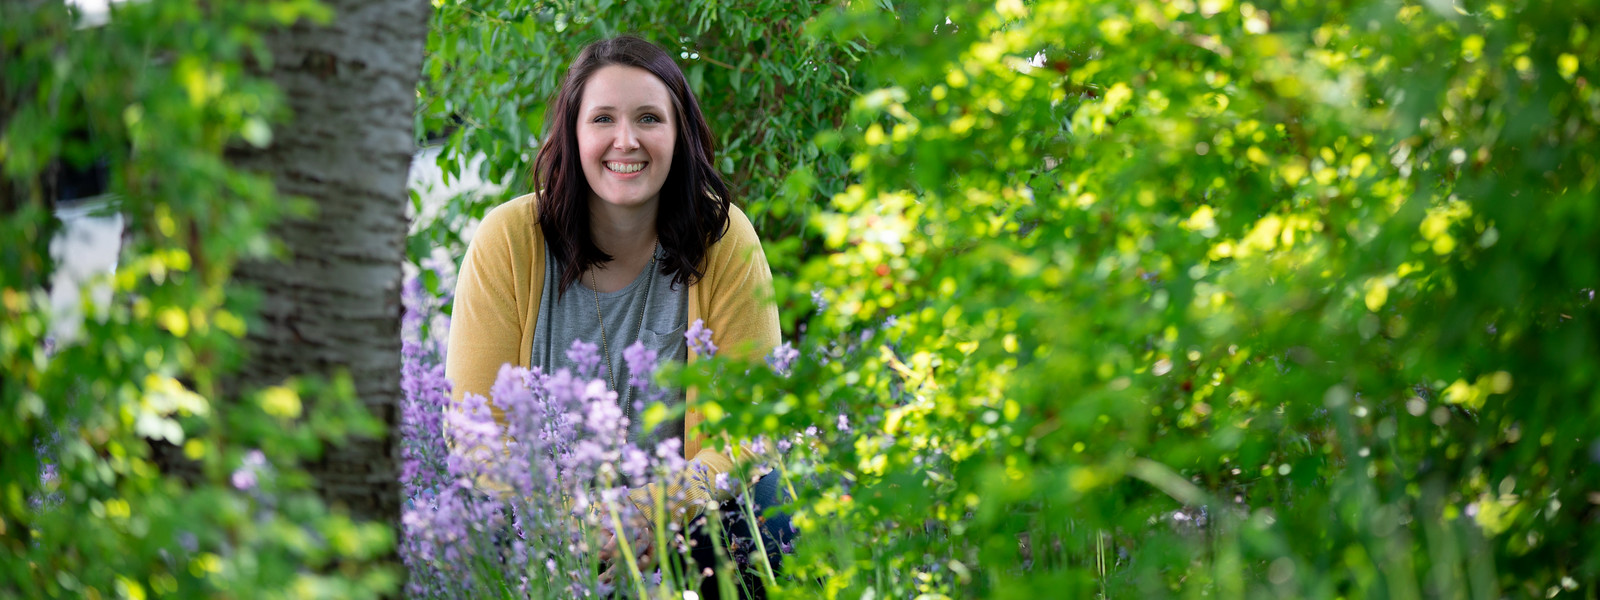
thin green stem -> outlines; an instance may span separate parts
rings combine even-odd
[[[721,516],[719,510],[712,510],[707,513],[707,523],[711,530],[710,536],[713,546],[715,559],[717,563],[713,568],[715,572],[720,573],[717,579],[720,596],[724,598],[737,598],[732,579],[729,577],[738,575],[737,569],[732,565],[723,542],[723,532],[721,528]]]
[[[1100,598],[1105,599],[1107,596],[1105,555],[1104,536],[1103,532],[1095,531],[1096,553],[1096,560],[1100,586]]]
[[[743,510],[760,558],[761,572],[769,588],[776,587],[775,578],[771,569],[759,523],[756,519],[753,508],[754,499],[750,486],[746,483],[740,483],[746,501],[742,503],[741,509]]]
[[[652,506],[655,518],[654,522],[655,552],[656,560],[659,567],[663,572],[663,581],[658,590],[660,598],[666,600],[671,597],[668,590],[676,590],[678,578],[675,561],[666,558],[663,553],[667,548],[665,530],[667,524],[665,510],[665,486],[658,483],[655,487],[658,493],[652,495]]]
[[[648,593],[643,584],[643,580],[630,544],[627,538],[627,533],[623,527],[617,508],[614,503],[608,503],[608,509],[614,530],[614,535],[634,583],[639,599],[648,598]]]
[[[780,452],[774,458],[778,468],[781,479],[788,493],[788,497],[791,502],[798,498],[797,494],[787,471],[786,465]]]

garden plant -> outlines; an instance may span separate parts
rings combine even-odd
[[[661,368],[639,387],[697,386],[708,438],[761,451],[727,487],[774,469],[792,501],[750,521],[786,514],[799,534],[778,552],[720,556],[718,573],[754,572],[771,598],[1281,597],[1286,598],[1594,598],[1600,589],[1600,183],[1600,5],[1519,0],[1093,0],[887,2],[440,0],[433,5],[414,121],[417,140],[443,144],[438,164],[452,180],[468,169],[499,186],[426,206],[414,190],[397,445],[405,497],[400,523],[368,523],[325,504],[304,472],[325,439],[374,434],[374,415],[337,376],[314,375],[261,389],[229,389],[226,374],[247,359],[254,295],[229,279],[235,261],[271,253],[270,223],[305,210],[226,158],[287,121],[270,86],[250,74],[251,32],[326,15],[310,2],[264,2],[200,13],[155,0],[127,4],[108,28],[75,34],[66,10],[4,13],[3,236],[0,277],[0,597],[158,596],[687,597],[704,573],[623,561],[621,577],[605,582],[591,544],[635,509],[618,483],[646,481],[671,454],[584,433],[576,419],[611,419],[608,391],[589,374],[507,371],[492,397],[451,404],[441,365],[454,271],[478,217],[522,192],[564,61],[592,39],[635,32],[676,53],[717,134],[718,162],[763,238],[787,341],[760,363],[721,357]],[[41,178],[54,167],[106,161],[128,231],[109,304],[92,303],[78,338],[55,340],[47,301],[54,227]],[[481,413],[487,401],[539,416],[506,425],[573,423],[514,435],[520,454],[477,456],[443,444],[447,427],[501,438]],[[176,473],[148,455],[161,442],[198,461],[198,472]],[[525,486],[498,497],[475,485],[488,468]]]

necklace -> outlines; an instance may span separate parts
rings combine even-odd
[[[632,385],[625,390],[619,388],[616,380],[612,357],[610,352],[598,294],[598,285],[595,270],[591,268],[590,272],[592,289],[602,342],[602,349],[606,364],[607,372],[607,378],[612,390],[617,391],[625,419],[630,418],[631,410]],[[646,292],[644,301],[640,303],[639,324],[640,333],[636,335],[635,339],[641,338],[644,327],[644,312],[649,302],[653,285],[657,254],[660,245],[656,241],[653,245],[650,263],[645,272],[649,279],[646,283]]]

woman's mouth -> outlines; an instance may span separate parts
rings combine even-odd
[[[607,161],[604,164],[607,169],[613,172],[621,174],[630,174],[640,171],[645,167],[647,163],[639,162],[615,162]]]

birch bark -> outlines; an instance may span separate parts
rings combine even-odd
[[[240,167],[272,175],[279,192],[311,199],[319,209],[314,219],[286,221],[276,229],[292,256],[285,262],[257,262],[241,265],[235,276],[263,292],[260,316],[263,326],[252,329],[249,338],[251,353],[239,376],[245,387],[276,384],[291,376],[347,370],[363,403],[389,427],[383,439],[359,439],[325,453],[317,463],[307,465],[329,505],[347,508],[353,517],[398,525],[400,504],[397,427],[401,390],[400,290],[407,232],[407,170],[414,151],[413,113],[431,5],[425,0],[323,0],[335,13],[327,25],[303,23],[269,33],[266,39],[274,60],[265,72],[281,88],[294,114],[291,124],[276,128],[270,146],[230,154]]]

